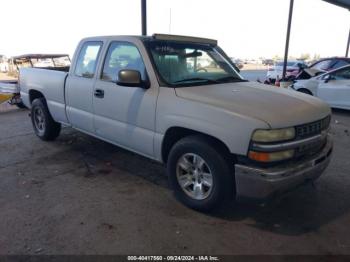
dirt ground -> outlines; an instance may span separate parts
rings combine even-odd
[[[350,112],[342,111],[334,112],[332,126],[335,139],[334,156],[330,166],[314,187],[310,185],[302,187],[287,195],[265,205],[239,204],[230,206],[211,214],[198,213],[183,206],[175,200],[168,185],[164,167],[132,153],[80,133],[69,128],[65,128],[57,140],[49,143],[40,141],[33,133],[27,110],[20,110],[10,106],[0,106],[0,254],[203,254],[350,254],[350,135]]]

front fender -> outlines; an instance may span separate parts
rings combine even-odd
[[[156,155],[160,155],[160,152],[162,139],[167,130],[173,127],[180,127],[188,129],[212,136],[221,141],[225,144],[232,154],[243,155],[247,154],[252,133],[257,129],[264,129],[269,128],[269,125],[261,120],[237,114],[228,110],[203,103],[180,98],[174,95],[174,90],[169,88],[161,88],[157,106],[155,150]]]

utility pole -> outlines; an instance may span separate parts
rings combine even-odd
[[[142,31],[142,35],[146,36],[147,34],[147,11],[146,0],[141,0],[141,15]]]
[[[169,16],[169,34],[171,34],[171,30],[172,16],[172,11],[170,7]]]
[[[289,47],[290,35],[292,19],[293,14],[293,10],[294,0],[290,0],[289,15],[288,20],[288,24],[286,40],[285,49],[284,62],[283,69],[282,80],[285,80],[286,74],[287,65],[288,55]]]
[[[348,57],[349,53],[350,38],[350,29],[349,32],[347,44],[345,57]]]

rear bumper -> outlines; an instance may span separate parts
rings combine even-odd
[[[321,152],[309,159],[296,162],[287,165],[269,168],[259,168],[236,164],[235,167],[236,195],[238,200],[244,200],[246,199],[263,201],[276,195],[278,195],[290,190],[308,181],[313,181],[319,177],[329,164],[331,157],[333,145],[333,141],[329,135],[326,145]]]

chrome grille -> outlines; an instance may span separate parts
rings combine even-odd
[[[327,138],[326,136],[323,140],[319,141],[318,141],[301,146],[297,148],[295,153],[295,157],[299,158],[300,157],[304,157],[313,155],[319,152],[323,149],[326,144],[327,140]]]
[[[328,129],[330,122],[331,117],[329,116],[327,116],[327,117],[321,120],[306,124],[302,125],[296,127],[296,135],[297,139],[301,139],[313,136],[319,134],[324,130]]]

